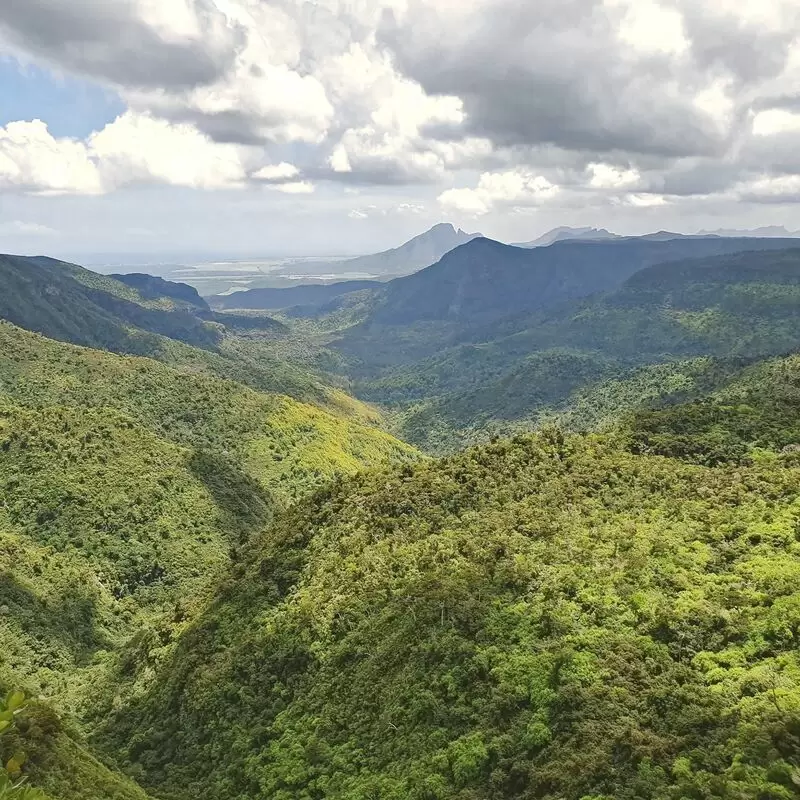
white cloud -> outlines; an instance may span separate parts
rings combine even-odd
[[[445,210],[478,216],[488,214],[497,207],[526,207],[540,205],[555,197],[560,189],[543,176],[522,169],[482,174],[475,189],[464,188],[447,190],[439,196],[439,203]]]
[[[299,174],[299,169],[295,166],[287,162],[283,162],[273,165],[267,165],[254,172],[251,177],[260,180],[275,182],[287,181],[297,177]]]
[[[0,130],[0,190],[40,194],[100,194],[131,184],[164,184],[205,189],[229,188],[244,185],[247,176],[246,167],[247,155],[242,148],[232,145],[217,144],[189,125],[176,125],[144,115],[127,112],[99,131],[93,134],[84,142],[68,138],[54,138],[42,121],[10,123]]]
[[[590,163],[587,168],[591,175],[589,183],[590,187],[596,189],[618,189],[631,186],[639,182],[640,175],[637,169],[626,169],[603,163]]]
[[[368,219],[368,214],[360,210],[354,209],[348,213],[348,217],[352,219],[359,220],[363,220]]]
[[[108,184],[114,186],[122,186],[134,183],[159,183],[205,189],[228,188],[242,185],[247,177],[240,147],[214,142],[188,124],[175,125],[149,116],[127,112],[90,138],[88,146]]]
[[[774,177],[764,177],[739,184],[735,190],[741,199],[759,202],[773,203],[784,202],[800,202],[800,175],[785,175]]]
[[[314,192],[315,188],[314,184],[308,181],[298,181],[296,182],[292,182],[275,184],[271,187],[278,191],[289,194],[310,194]]]
[[[649,53],[682,54],[689,48],[689,42],[686,37],[681,13],[676,9],[652,0],[605,0],[607,8],[623,10],[624,14],[619,22],[618,33],[621,42],[638,52]]]
[[[21,121],[8,123],[4,128],[0,128],[0,190],[10,190],[52,195],[69,193],[98,194],[103,191],[101,176],[96,164],[92,160],[84,143],[68,138],[55,139],[49,132],[45,123],[39,120],[29,122]]]
[[[774,108],[757,113],[754,117],[752,123],[752,133],[757,136],[770,136],[782,133],[800,133],[800,113],[795,113],[784,109]]]
[[[640,194],[632,193],[626,195],[623,199],[624,204],[637,208],[647,208],[664,206],[668,204],[667,198],[659,194]]]

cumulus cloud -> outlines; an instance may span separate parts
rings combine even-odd
[[[515,208],[541,205],[557,195],[560,189],[544,177],[525,170],[512,170],[498,173],[485,173],[480,177],[477,187],[473,189],[465,188],[447,190],[439,196],[439,203],[447,211],[479,216],[487,214],[497,207]]]
[[[43,121],[13,122],[0,129],[0,189],[47,195],[62,194],[99,194],[128,185],[157,183],[203,189],[229,188],[243,185],[247,178],[247,154],[235,146],[218,144],[188,125],[174,125],[162,120],[127,112],[85,141],[53,137]]]
[[[278,183],[290,181],[299,175],[299,170],[295,165],[285,162],[278,163],[280,164],[265,165],[253,173],[252,177],[258,180],[262,180],[266,182]]]
[[[155,182],[206,189],[262,184],[283,193],[310,194],[321,180],[351,186],[419,185],[419,191],[438,194],[442,209],[479,216],[502,210],[604,203],[631,208],[659,205],[687,196],[794,203],[793,177],[800,174],[800,4],[792,0],[383,0],[74,0],[31,0],[0,4],[0,50],[113,86],[130,111],[84,141],[53,138],[41,122],[11,122],[0,132],[0,188],[6,191],[99,193],[130,184]]]
[[[45,194],[79,193],[86,194],[97,194],[103,191],[102,180],[96,164],[90,157],[87,148],[83,143],[70,139],[56,139],[49,132],[45,123],[39,120],[28,122],[12,122],[0,129],[0,189]]]
[[[175,125],[149,116],[127,112],[101,131],[91,136],[88,143],[88,149],[106,183],[112,186],[156,182],[202,189],[223,188],[240,185],[245,181],[246,171],[241,150],[235,146],[215,143],[191,126],[184,124]]]
[[[589,163],[588,170],[591,175],[589,182],[589,187],[597,189],[618,189],[637,184],[641,178],[638,170],[634,169],[619,167],[603,163]]]

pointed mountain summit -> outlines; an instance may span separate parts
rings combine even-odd
[[[407,275],[438,262],[444,255],[457,247],[483,235],[479,233],[468,233],[448,223],[439,223],[427,231],[415,237],[398,247],[375,254],[362,256],[342,263],[349,272],[364,272],[378,277]]]

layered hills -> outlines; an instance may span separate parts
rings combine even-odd
[[[703,356],[754,358],[789,352],[798,346],[800,333],[795,312],[800,256],[793,240],[745,240],[697,238],[672,241],[564,242],[547,248],[525,251],[480,239],[448,255],[439,265],[388,285],[382,294],[363,298],[361,317],[328,337],[325,344],[340,356],[339,368],[349,376],[356,394],[393,411],[400,436],[434,452],[461,446],[499,433],[532,427],[541,417],[566,411],[592,387],[626,378],[641,381],[640,368]],[[684,254],[715,254],[683,259]]]
[[[239,576],[179,646],[174,661],[149,693],[114,719],[102,734],[121,746],[142,780],[175,800],[203,793],[207,798],[542,798],[793,797],[800,769],[800,663],[797,650],[798,480],[796,405],[800,378],[797,358],[773,365],[780,382],[744,381],[737,396],[636,417],[611,436],[565,437],[556,429],[472,450],[443,460],[338,482],[281,517],[247,554]]]
[[[548,308],[572,300],[615,288],[638,271],[656,264],[752,250],[783,249],[798,244],[792,240],[748,240],[699,238],[662,241],[631,239],[621,241],[565,241],[543,248],[528,249],[512,247],[487,239],[477,239],[452,251],[436,264],[413,275],[392,281],[385,289],[376,308],[367,319],[367,324],[394,325],[425,321],[465,321],[471,324]]]
[[[50,800],[339,800],[587,800],[790,800],[800,787],[800,686],[797,529],[800,476],[799,250],[786,241],[705,239],[574,241],[524,251],[477,238],[418,274],[382,285],[286,305],[277,320],[258,309],[212,309],[189,288],[141,275],[104,277],[49,259],[0,258],[0,275],[14,294],[0,308],[0,686],[21,688],[37,699],[0,739],[2,764],[25,752],[24,776]],[[403,438],[447,457],[429,459],[381,429],[383,410]]]
[[[5,287],[0,325],[0,664],[0,687],[16,686],[45,701],[20,731],[29,777],[55,800],[126,800],[145,796],[132,784],[100,764],[83,744],[82,735],[113,706],[150,686],[155,671],[227,577],[239,549],[282,508],[336,476],[379,464],[417,459],[413,450],[377,428],[377,414],[315,377],[259,355],[258,343],[236,338],[225,324],[204,320],[210,310],[191,288],[135,277],[117,281],[48,259],[0,259]],[[274,391],[289,375],[294,397]],[[244,383],[224,376],[242,374]]]

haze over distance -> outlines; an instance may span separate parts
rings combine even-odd
[[[165,263],[144,259],[130,263],[101,260],[96,264],[89,260],[85,265],[105,274],[143,272],[194,286],[203,296],[224,295],[256,288],[281,288],[305,284],[326,284],[341,281],[385,281],[408,274],[435,263],[450,250],[482,235],[478,233],[470,234],[447,223],[441,223],[395,248],[375,254],[356,256],[311,256],[307,257],[221,260],[201,260],[194,263]],[[625,238],[604,228],[559,226],[530,241],[511,243],[521,247],[545,247],[563,240],[598,241]],[[698,231],[694,236],[719,237],[787,238],[800,235],[781,226],[766,226],[752,230],[724,229]],[[639,238],[680,238],[686,234],[660,231]]]

